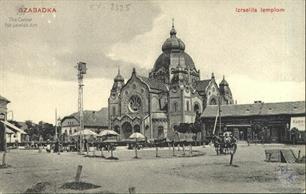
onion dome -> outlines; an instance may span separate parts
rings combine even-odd
[[[118,67],[118,74],[117,75],[114,79],[115,82],[121,82],[119,81],[124,82],[124,78],[123,77],[120,73],[120,69]]]
[[[223,78],[219,85],[220,86],[229,86],[228,82],[225,80],[225,76],[223,74]]]
[[[172,24],[172,29],[170,31],[170,38],[166,39],[167,40],[163,43],[162,47],[162,51],[164,52],[174,50],[179,50],[183,51],[185,50],[185,46],[184,42],[180,39],[176,37],[177,32],[176,31],[174,27],[174,24]]]
[[[224,76],[223,75],[223,80],[221,81],[219,85],[220,93],[222,95],[223,95],[227,102],[231,102],[232,100],[232,95],[228,82],[226,81]]]
[[[114,78],[114,82],[111,90],[112,92],[116,92],[120,91],[124,84],[124,79],[122,75],[120,74],[120,70],[118,67],[118,73],[116,77]]]
[[[179,63],[182,69],[186,69],[188,72],[188,70],[192,72],[196,70],[195,65],[193,60],[189,54],[185,52],[185,45],[182,40],[176,37],[177,32],[176,31],[174,27],[174,24],[172,22],[172,27],[170,31],[170,37],[166,40],[162,46],[162,52],[155,62],[152,70],[150,73],[150,77],[153,78],[157,78],[161,80],[165,80],[165,82],[171,81],[169,76],[171,73],[170,66],[171,64],[171,68],[175,67],[177,64],[175,63]],[[191,75],[194,77],[199,77],[199,75]]]

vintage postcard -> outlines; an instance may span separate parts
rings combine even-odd
[[[306,136],[305,123],[305,0],[213,0],[90,0],[86,1],[74,0],[0,0],[0,193],[305,193]]]

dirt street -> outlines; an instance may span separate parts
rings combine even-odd
[[[238,149],[233,161],[234,166],[229,166],[230,155],[225,155],[217,156],[213,147],[193,147],[193,153],[194,157],[189,157],[189,148],[186,148],[186,157],[183,157],[182,149],[178,152],[176,148],[176,157],[172,157],[172,151],[167,148],[159,149],[159,158],[155,157],[155,148],[139,150],[138,154],[140,159],[133,159],[135,154],[134,150],[128,150],[124,147],[118,148],[114,153],[120,160],[109,160],[101,158],[86,157],[75,153],[70,153],[64,152],[59,155],[55,153],[46,153],[44,150],[41,154],[36,150],[11,150],[7,155],[7,160],[11,168],[0,169],[0,192],[24,192],[28,189],[39,185],[42,192],[100,192],[127,193],[130,187],[135,187],[136,193],[157,192],[245,192],[281,192],[285,193],[292,192],[301,192],[305,191],[305,164],[269,163],[264,161],[265,157],[264,150],[274,148],[291,148],[297,153],[300,149],[303,156],[305,153],[305,146],[272,145],[238,145]],[[62,187],[64,183],[73,182],[78,165],[82,165],[83,169],[80,181],[93,184],[98,187],[86,190],[73,190]],[[104,151],[105,156],[110,156],[110,152]],[[95,153],[100,156],[100,151]]]

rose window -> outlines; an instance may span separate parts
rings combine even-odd
[[[132,96],[131,97],[129,101],[129,107],[130,111],[134,112],[138,112],[140,110],[142,103],[141,105],[141,100],[139,96],[134,95]]]

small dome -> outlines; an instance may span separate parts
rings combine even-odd
[[[124,79],[123,77],[120,73],[120,69],[118,69],[118,73],[116,77],[114,79],[115,82],[120,81],[122,81],[123,83]]]
[[[169,38],[164,42],[162,46],[162,50],[163,52],[173,50],[180,50],[184,51],[185,49],[185,45],[183,41],[175,36]]]
[[[224,75],[223,78],[219,85],[220,86],[229,86],[228,82],[226,81]]]
[[[164,52],[167,51],[176,50],[180,50],[184,51],[185,50],[185,46],[184,42],[180,39],[176,37],[177,32],[176,31],[173,25],[172,28],[170,32],[170,38],[166,39],[167,40],[163,43],[162,47],[162,51]]]

